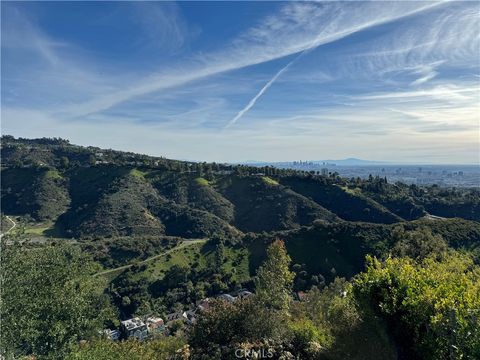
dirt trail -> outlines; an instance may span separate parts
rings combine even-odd
[[[133,266],[134,265],[139,265],[155,260],[168,254],[172,252],[192,245],[200,243],[204,243],[208,240],[204,239],[197,239],[193,240],[185,240],[183,241],[177,246],[164,252],[164,253],[153,256],[142,261],[137,263],[133,264],[124,265],[119,267],[99,272],[93,275],[94,276],[98,276],[107,274],[118,271],[124,270]]]

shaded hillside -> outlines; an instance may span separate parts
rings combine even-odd
[[[134,169],[127,172],[123,168],[109,173],[108,168],[87,171],[83,169],[77,173],[72,173],[72,206],[68,212],[58,219],[58,226],[68,235],[78,237],[101,237],[145,235],[164,235],[179,236],[187,238],[203,237],[219,233],[230,236],[235,236],[238,232],[218,217],[205,211],[196,210],[184,205],[180,205],[160,195],[157,191],[144,177],[144,173]],[[103,176],[105,170],[111,176]]]
[[[234,205],[215,190],[214,185],[204,178],[200,177],[193,173],[186,173],[180,174],[177,172],[152,172],[146,176],[153,185],[162,195],[180,205],[187,205],[193,208],[209,212],[230,223],[233,221],[234,213]]]
[[[65,212],[70,202],[68,191],[67,192],[68,179],[64,178],[58,171],[45,168],[26,168],[24,169],[9,169],[2,171],[2,210],[7,213],[15,215],[21,215],[28,214],[34,219],[39,221],[48,220],[54,220],[61,214]]]
[[[427,213],[423,205],[416,203],[414,198],[401,192],[385,195],[373,192],[364,192],[363,194],[373,199],[393,213],[396,214],[406,220],[414,220],[426,215]]]
[[[227,199],[218,192],[215,189],[208,181],[203,178],[197,178],[192,182],[190,183],[189,190],[189,205],[195,208],[207,211],[221,218],[230,223],[234,220],[234,205]]]
[[[137,176],[129,174],[116,180],[100,195],[99,200],[72,209],[58,220],[66,232],[78,237],[89,236],[114,236],[146,234],[151,235],[165,235],[165,227],[160,220],[150,213],[150,209],[159,203],[164,202],[150,185]]]
[[[286,177],[281,179],[282,184],[288,186],[293,190],[311,199],[320,205],[331,211],[343,219],[351,221],[362,221],[378,223],[391,223],[404,220],[400,217],[392,213],[387,209],[370,198],[367,197],[358,192],[351,191],[347,188],[334,184],[327,183],[312,177],[308,178]]]
[[[65,175],[69,177],[70,181],[69,191],[72,201],[71,205],[73,209],[92,206],[98,202],[103,194],[111,187],[114,182],[128,175],[131,170],[125,167],[119,166],[112,166],[100,165],[102,166],[82,167],[75,167],[70,169],[65,172]]]
[[[458,217],[471,220],[480,221],[480,196],[477,190],[458,192],[454,190],[443,190],[437,188],[428,193],[424,193],[423,196],[417,198],[417,201],[422,204],[426,211],[433,215],[445,217]]]
[[[231,201],[235,207],[235,218],[234,225],[243,231],[268,231],[294,228],[304,225],[309,224],[316,219],[322,219],[332,221],[336,219],[335,215],[314,202],[281,185],[271,178],[265,177],[230,177],[225,179],[220,186],[225,197]]]
[[[216,235],[224,236],[228,238],[235,238],[242,233],[218,217],[206,211],[191,208],[187,206],[183,206],[172,202],[162,204],[153,211],[159,217],[166,227],[166,235],[173,236],[177,236],[187,238],[201,238]]]
[[[438,216],[451,218],[456,217],[472,220],[480,221],[480,193],[477,189],[445,188],[441,188],[437,186],[420,187],[415,185],[408,185],[401,183],[390,184],[379,178],[372,177],[365,181],[355,181],[355,184],[350,184],[350,188],[358,191],[382,204],[393,212],[408,220],[418,219],[428,213]]]

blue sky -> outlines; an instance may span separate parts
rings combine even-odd
[[[330,159],[351,157],[398,162],[423,163],[479,163],[480,79],[480,6],[478,2],[384,2],[2,2],[2,62],[1,97],[2,133],[25,137],[64,137],[77,144],[107,147],[181,159],[213,161],[265,161]]]

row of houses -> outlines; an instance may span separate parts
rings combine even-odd
[[[189,310],[184,311],[180,311],[171,313],[166,316],[167,324],[166,322],[167,328],[174,322],[179,320],[183,322],[188,325],[192,325],[195,323],[200,312],[208,310],[210,306],[211,298],[206,298],[199,301],[195,307]],[[253,295],[254,294],[245,289],[241,289],[231,294],[222,294],[216,297],[228,302],[233,302]]]
[[[147,317],[143,319],[137,317],[130,319],[121,322],[120,328],[115,330],[107,329],[103,330],[103,335],[113,341],[118,341],[122,339],[136,338],[137,340],[142,341],[154,336],[159,335],[168,336],[170,327],[175,323],[179,321],[183,322],[185,325],[190,326],[195,323],[200,312],[208,310],[210,306],[211,298],[207,298],[200,300],[192,309],[174,312],[166,315],[165,321],[159,317]],[[249,290],[242,289],[232,294],[220,294],[218,298],[228,302],[233,302],[253,295]]]

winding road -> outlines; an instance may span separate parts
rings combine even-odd
[[[5,235],[7,234],[16,227],[16,225],[15,221],[12,220],[9,216],[5,216],[7,220],[8,219],[12,224],[12,227],[9,229],[4,233],[0,234],[0,239]]]
[[[95,274],[92,276],[98,276],[105,275],[110,273],[127,269],[135,265],[140,265],[157,259],[167,255],[172,252],[195,244],[204,243],[208,240],[206,239],[197,239],[193,240],[186,240],[182,241],[179,245],[162,253],[148,258],[142,261],[132,264],[125,265],[115,268],[102,271]]]

